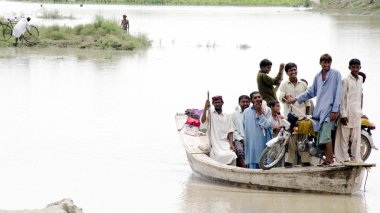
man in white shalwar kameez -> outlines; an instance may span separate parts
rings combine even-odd
[[[212,99],[212,103],[214,107],[209,114],[208,111],[210,104],[209,100],[206,100],[205,106],[202,114],[201,121],[201,130],[206,126],[208,131],[210,131],[209,134],[211,146],[210,157],[215,160],[221,163],[226,164],[231,164],[235,165],[235,159],[237,158],[233,144],[233,134],[234,130],[231,119],[231,115],[226,113],[222,112],[223,101],[222,96],[214,96]]]
[[[16,39],[14,45],[15,46],[17,46],[18,39],[27,31],[31,36],[33,34],[28,30],[30,30],[29,21],[32,19],[29,17],[26,18],[21,18],[14,27],[13,30],[12,34]]]
[[[357,59],[352,59],[349,63],[349,68],[351,72],[347,77],[342,80],[342,84],[343,90],[340,112],[340,122],[338,122],[335,144],[335,158],[337,162],[350,161],[350,157],[348,152],[349,146],[349,140],[351,139],[352,143],[351,146],[351,150],[352,160],[357,162],[361,162],[360,150],[361,138],[361,122],[362,108],[361,110],[362,102],[362,88],[363,78],[358,74],[361,68],[361,62]]]

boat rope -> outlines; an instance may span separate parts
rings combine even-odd
[[[368,167],[364,168],[366,169],[367,173],[364,186],[364,192],[366,192],[366,185],[369,172],[370,167],[369,169]]]

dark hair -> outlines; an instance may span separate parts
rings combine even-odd
[[[241,95],[238,100],[239,102],[243,99],[247,99],[250,100],[250,97],[246,95]]]
[[[260,68],[266,67],[267,66],[271,66],[272,64],[272,62],[271,61],[267,59],[263,59],[260,63]]]
[[[362,72],[359,72],[358,75],[362,76],[363,80],[363,84],[365,82],[366,78],[366,74]]]
[[[320,58],[320,63],[324,61],[329,62],[331,63],[332,61],[332,57],[328,54],[323,54]]]
[[[253,91],[250,95],[250,100],[252,100],[253,95],[257,94],[261,94],[257,91]]]
[[[286,64],[285,67],[285,72],[287,73],[289,69],[293,68],[294,66],[297,70],[297,65],[294,63],[290,62]]]
[[[268,106],[271,107],[273,107],[277,104],[279,104],[279,101],[275,100],[272,100],[268,102]]]
[[[27,18],[28,23],[31,19],[30,17],[27,17]]]
[[[308,84],[307,80],[303,79],[300,79],[300,81],[302,81],[306,83],[307,86]]]
[[[353,58],[355,59],[351,59],[349,62],[349,67],[351,67],[353,65],[361,65],[361,63],[359,59]]]

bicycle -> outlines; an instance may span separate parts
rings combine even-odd
[[[0,21],[0,40],[4,41],[8,41],[12,36],[13,29],[15,25],[18,22],[11,21],[9,18],[7,23],[5,23]],[[38,40],[39,35],[39,31],[37,27],[30,24],[29,29],[30,27],[29,32],[31,33],[25,33],[20,37],[20,41],[23,42],[24,39],[27,43],[36,43]]]

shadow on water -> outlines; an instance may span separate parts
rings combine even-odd
[[[269,212],[301,212],[306,210],[308,212],[343,212],[362,213],[367,212],[365,197],[361,192],[353,195],[333,195],[302,193],[291,193],[254,190],[229,186],[224,184],[216,183],[210,184],[210,181],[204,179],[194,174],[192,174],[188,179],[183,189],[180,207],[181,212]]]

